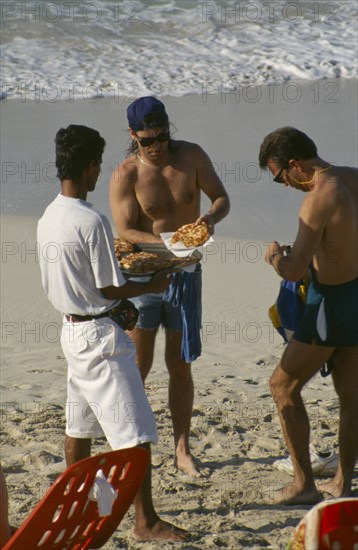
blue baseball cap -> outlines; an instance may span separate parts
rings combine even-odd
[[[127,109],[127,116],[129,127],[134,131],[144,130],[150,127],[167,125],[169,120],[163,103],[159,100],[152,96],[147,96],[139,98],[129,105]],[[144,122],[143,119],[151,114],[152,121],[148,121],[149,125]]]

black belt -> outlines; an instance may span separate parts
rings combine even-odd
[[[105,317],[108,317],[108,311],[97,315],[89,315],[83,316],[72,314],[64,315],[66,321],[75,323],[78,322],[82,322],[89,321]]]

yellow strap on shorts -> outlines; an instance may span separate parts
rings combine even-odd
[[[281,327],[281,323],[280,318],[278,313],[277,304],[275,303],[270,307],[268,311],[268,315],[275,329],[276,328],[277,329]]]

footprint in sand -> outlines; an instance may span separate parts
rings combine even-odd
[[[63,460],[62,457],[59,457],[48,452],[43,450],[41,451],[33,451],[26,453],[23,457],[23,462],[25,466],[34,466],[43,468],[49,465],[54,464]]]
[[[52,369],[33,369],[31,370],[26,371],[29,373],[37,373],[39,374],[52,372]]]

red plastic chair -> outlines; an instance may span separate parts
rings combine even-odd
[[[354,550],[358,548],[358,498],[346,498],[339,498],[318,503],[306,513],[295,529],[291,539],[288,544],[287,549],[322,550],[331,550],[335,549],[348,550]]]
[[[81,550],[101,548],[114,532],[130,506],[144,478],[150,459],[150,454],[144,449],[139,447],[109,452],[82,460],[72,465],[58,477],[48,491],[29,516],[1,550]],[[94,482],[96,474],[100,468],[117,493],[117,497],[113,504],[111,516],[99,517],[97,502],[89,500],[88,494]]]
[[[320,531],[320,541],[319,550],[329,550],[333,548],[340,548],[346,550],[353,550],[358,547],[358,499],[341,499],[336,502],[328,503],[326,508],[324,508],[321,520]]]

